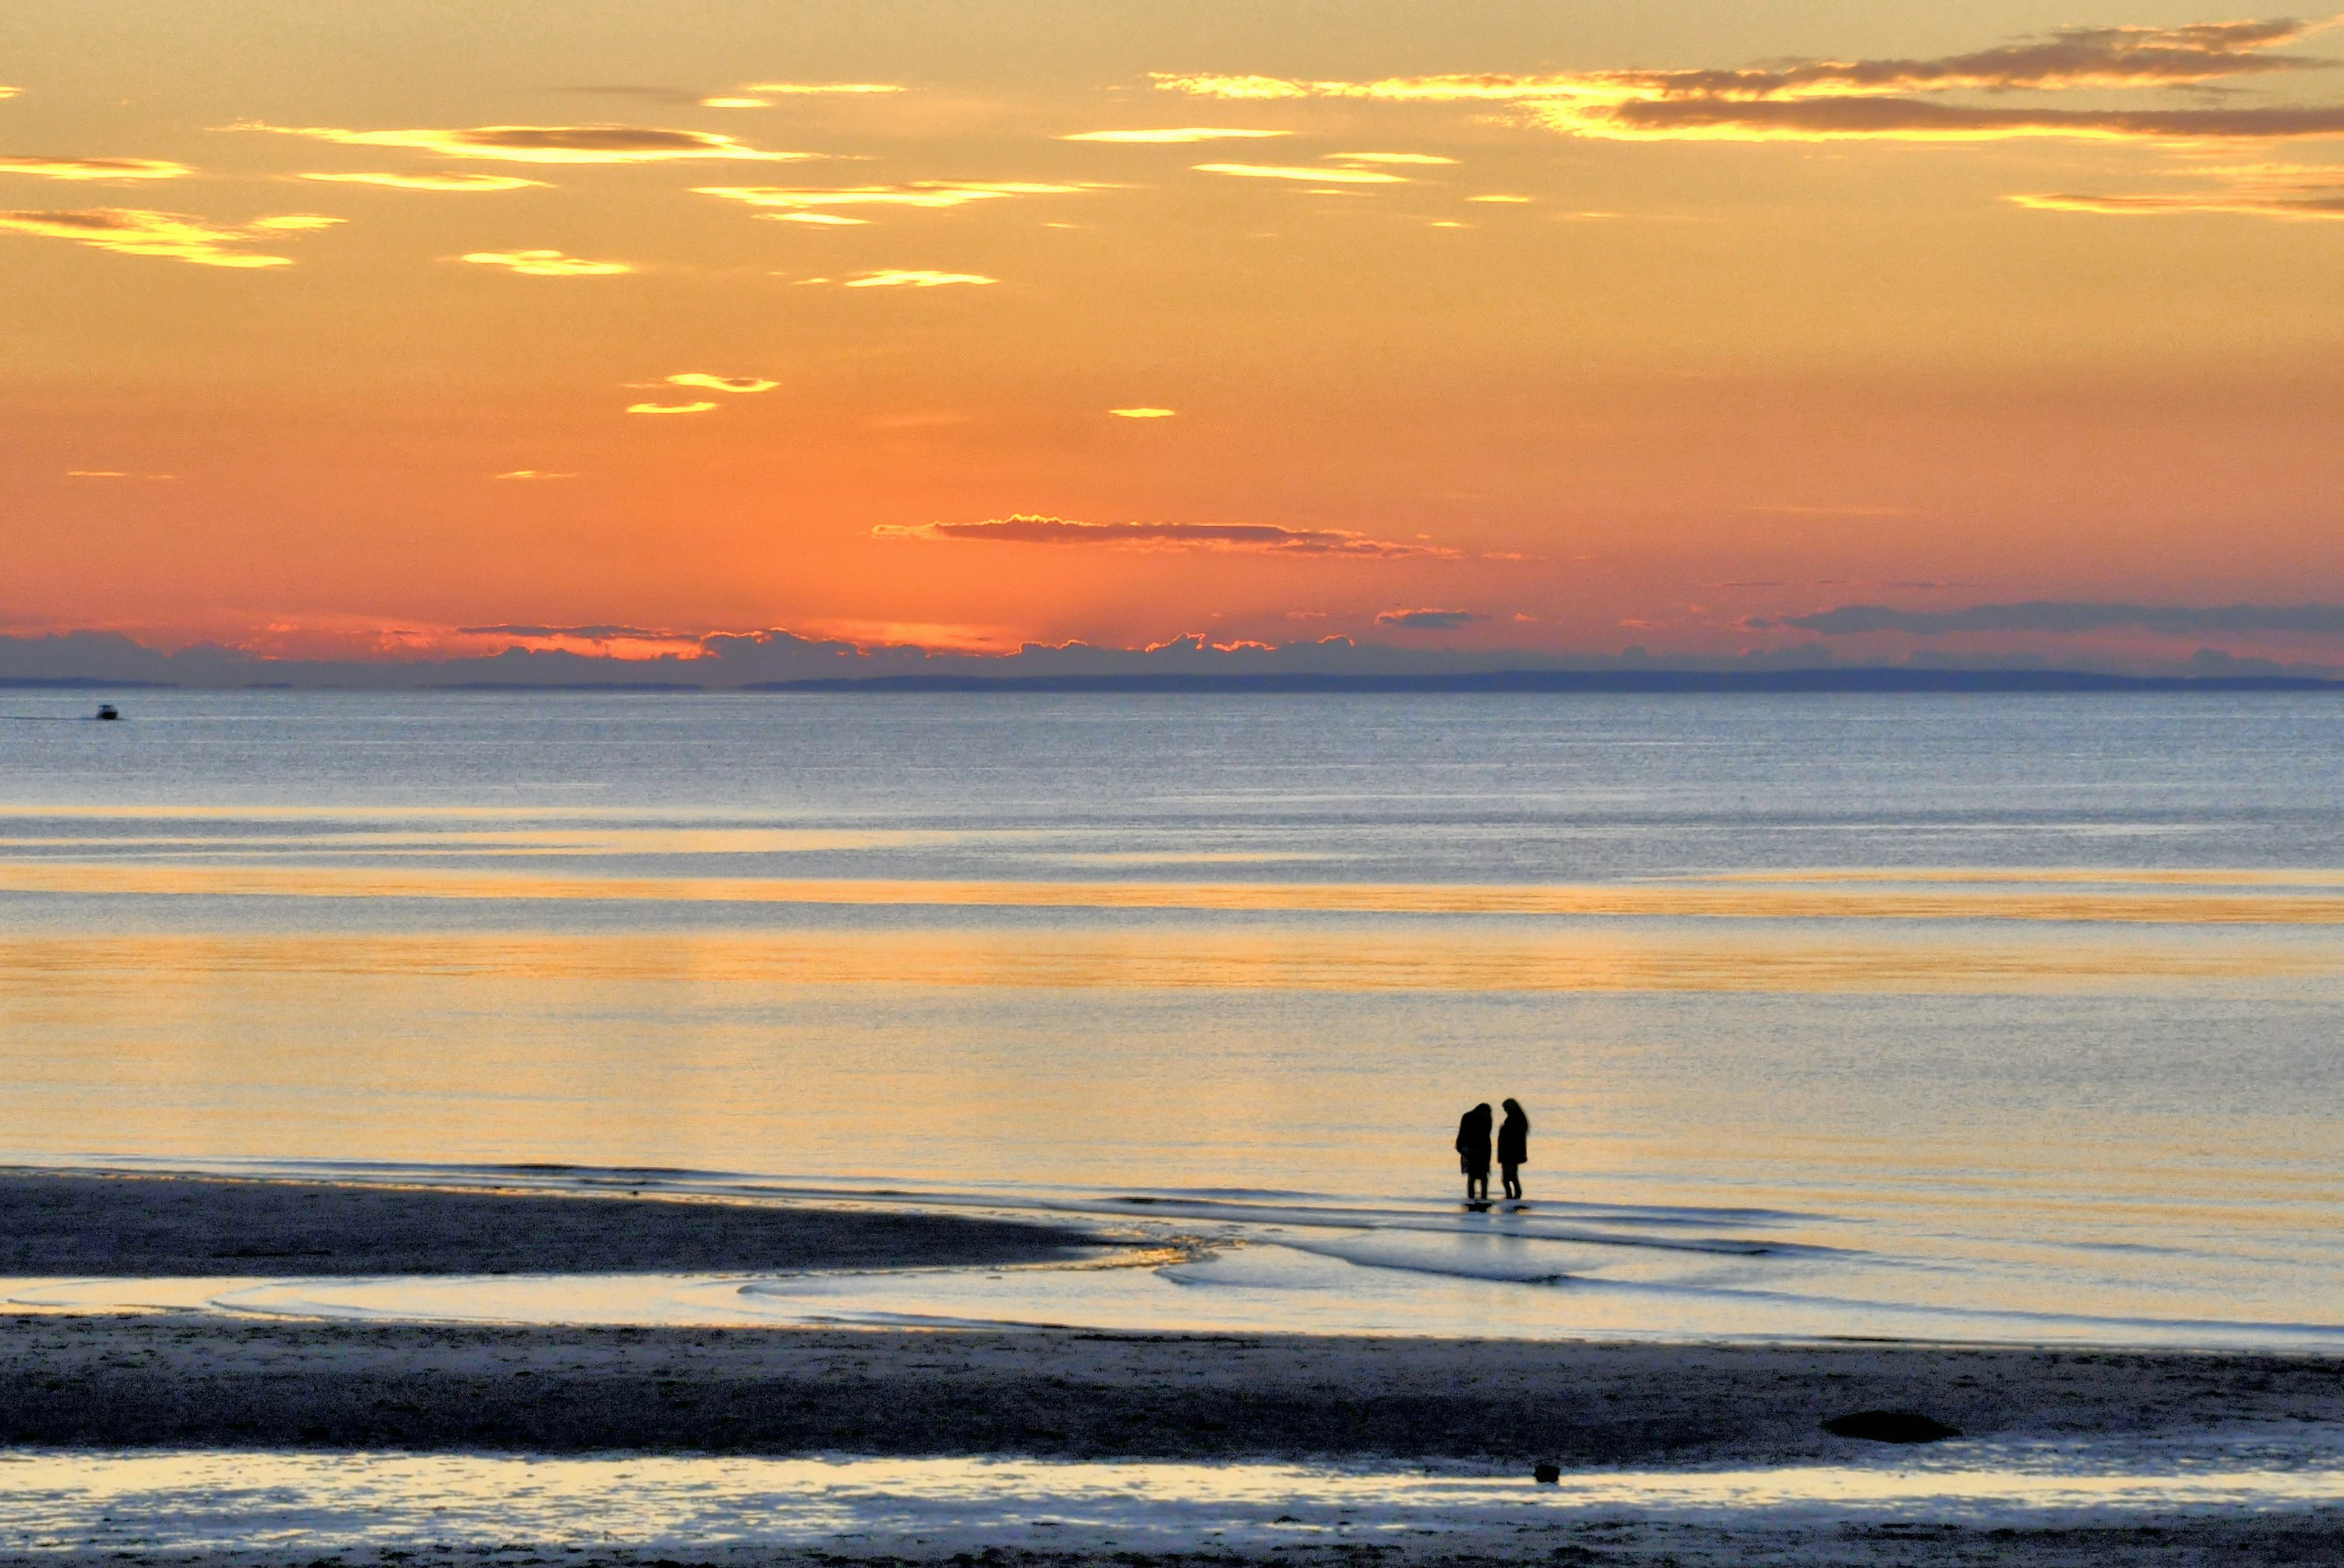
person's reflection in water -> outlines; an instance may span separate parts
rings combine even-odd
[[[1496,1157],[1500,1167],[1504,1196],[1509,1200],[1519,1202],[1523,1197],[1518,1168],[1527,1162],[1527,1141],[1531,1128],[1530,1119],[1516,1100],[1510,1098],[1501,1101],[1506,1114],[1497,1134]]]
[[[1467,1111],[1461,1118],[1455,1145],[1466,1181],[1468,1205],[1486,1207],[1488,1200],[1488,1181],[1491,1155],[1491,1132],[1493,1112],[1486,1101]]]

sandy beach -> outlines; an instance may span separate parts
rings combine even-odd
[[[267,1320],[167,1312],[144,1315],[0,1314],[0,1442],[21,1451],[197,1450],[754,1456],[1024,1456],[1054,1461],[1470,1464],[1496,1476],[1526,1476],[1532,1463],[1675,1470],[1843,1463],[1875,1447],[1823,1431],[1824,1420],[1867,1408],[1917,1411],[1985,1440],[2177,1439],[2344,1423],[2344,1363],[2318,1358],[1873,1343],[1669,1344],[983,1330],[560,1329]],[[25,1173],[0,1181],[0,1256],[13,1275],[314,1272],[1008,1265],[1062,1257],[1087,1237],[1001,1221],[739,1205],[183,1179],[122,1179]],[[2326,1561],[2343,1528],[2330,1512],[2262,1519],[2187,1517],[2135,1528],[1922,1532],[1883,1522],[1742,1531],[1659,1519],[1542,1524],[1533,1555],[1547,1561],[2107,1561],[2111,1553],[2258,1562]],[[1479,1536],[1278,1547],[1275,1561],[1466,1561],[1511,1558],[1531,1543]],[[860,1545],[713,1553],[710,1562],[855,1561]],[[998,1562],[1094,1561],[1035,1540]],[[894,1542],[864,1555],[920,1561],[915,1543]],[[982,1544],[961,1540],[935,1560],[965,1561]]]

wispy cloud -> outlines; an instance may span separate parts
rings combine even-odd
[[[290,258],[251,250],[249,246],[339,224],[340,218],[318,215],[291,215],[257,219],[237,227],[187,215],[142,209],[110,207],[58,211],[0,211],[0,230],[65,239],[116,253],[162,258],[210,267],[252,269],[292,265]]]
[[[634,269],[630,264],[614,261],[599,261],[568,256],[560,250],[548,248],[507,252],[478,252],[466,254],[460,258],[468,263],[500,267],[520,275],[537,277],[567,277],[608,276],[630,273]]]
[[[575,471],[545,470],[531,469],[516,469],[490,476],[497,481],[538,481],[572,479],[578,477]]]
[[[136,473],[126,470],[67,470],[64,477],[88,480],[136,480],[152,481],[177,480],[177,475],[165,472]]]
[[[1187,126],[1153,129],[1106,130],[1062,135],[1057,139],[1075,142],[1150,145],[1187,145],[1217,140],[1272,138],[1292,134],[1284,130],[1209,126]]]
[[[780,384],[775,380],[754,377],[728,377],[701,372],[686,372],[665,377],[667,384],[739,394],[756,394],[774,389]]]
[[[1116,408],[1108,410],[1109,415],[1128,420],[1153,420],[1176,417],[1177,410],[1167,408],[1141,406],[1139,407]]]
[[[895,288],[904,287],[924,288],[960,285],[982,286],[996,283],[998,279],[982,275],[926,269],[890,268],[867,271],[846,281],[843,286],[851,288]]]
[[[187,166],[169,160],[122,157],[0,157],[0,173],[11,173],[71,181],[126,181],[180,178],[195,172]]]
[[[630,405],[626,410],[629,414],[660,416],[701,414],[716,410],[720,405],[713,401],[702,400],[681,404],[663,404],[647,401]]]
[[[793,221],[862,222],[836,217],[825,209],[841,207],[893,207],[925,210],[951,209],[974,203],[1019,197],[1067,195],[1110,187],[1090,183],[1014,181],[935,181],[842,187],[694,187],[695,192],[761,208],[760,216]]]
[[[1242,101],[1329,97],[1400,103],[1454,103],[1507,106],[1530,121],[1568,135],[1607,139],[1810,140],[1835,139],[1976,140],[2020,137],[2190,140],[2344,136],[2344,107],[2226,105],[2151,109],[2066,108],[2034,103],[1946,101],[1943,95],[2189,88],[2327,68],[2330,60],[2273,52],[2300,43],[2329,22],[2278,19],[2173,26],[2077,26],[1983,50],[1933,58],[1803,59],[1738,68],[1612,69],[1548,75],[1466,74],[1349,81],[1158,73],[1157,86],[1192,96]]]
[[[874,537],[948,541],[1104,548],[1151,551],[1206,551],[1222,552],[1380,560],[1410,557],[1454,558],[1456,551],[1430,544],[1378,540],[1352,531],[1290,528],[1268,524],[1092,522],[1040,515],[1020,515],[965,523],[935,522],[914,525],[878,525],[872,530]]]
[[[743,88],[744,92],[770,96],[865,96],[899,94],[908,90],[904,85],[885,83],[812,83],[769,82],[748,84]]]
[[[1756,627],[1779,625],[1830,636],[1892,632],[1924,635],[1951,632],[2017,632],[2071,633],[2130,629],[2180,635],[2229,632],[2344,634],[2344,605],[2311,602],[2288,605],[2243,603],[2206,607],[2114,602],[2041,601],[1984,604],[1946,612],[1921,612],[1880,605],[1847,605],[1810,614],[1748,622]]]
[[[1404,177],[1372,169],[1314,167],[1265,166],[1246,164],[1213,163],[1192,166],[1197,171],[1225,176],[1307,182],[1314,184],[1380,185],[1408,183]]]
[[[815,154],[757,149],[732,136],[711,132],[611,125],[553,126],[497,126],[465,128],[362,130],[311,126],[283,126],[247,121],[226,128],[298,136],[345,146],[403,148],[454,157],[551,165],[586,165],[713,161],[799,162],[817,157]]]
[[[1438,155],[1399,152],[1349,152],[1322,155],[1329,160],[1342,162],[1410,166],[1450,166],[1459,163],[1457,158]]]
[[[529,187],[547,187],[547,182],[513,176],[477,172],[312,172],[300,175],[304,180],[362,185],[405,190],[455,193],[472,192],[497,192]]]
[[[22,93],[23,89],[17,86],[0,85],[0,100],[15,97]]]
[[[2322,177],[2309,180],[2256,175],[2232,180],[2223,187],[2196,191],[2131,194],[2046,193],[2016,195],[2007,199],[2029,209],[2125,216],[2167,216],[2198,214],[2241,215],[2285,220],[2332,220],[2344,218],[2344,168],[2317,171]]]
[[[1452,631],[1486,619],[1485,615],[1467,610],[1424,608],[1380,612],[1374,619],[1377,624],[1409,631],[1435,632]]]

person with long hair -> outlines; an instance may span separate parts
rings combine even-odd
[[[1527,1141],[1531,1128],[1530,1119],[1515,1098],[1502,1100],[1506,1117],[1497,1131],[1496,1156],[1501,1170],[1504,1197],[1509,1200],[1518,1202],[1523,1198],[1518,1168],[1528,1162]]]
[[[1455,1145],[1466,1181],[1468,1204],[1488,1204],[1488,1184],[1492,1148],[1491,1131],[1494,1113],[1486,1101],[1467,1111],[1460,1119]]]

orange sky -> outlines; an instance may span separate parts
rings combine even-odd
[[[2344,26],[2206,24],[2196,5],[1563,4],[701,3],[456,7],[414,0],[251,0],[235,6],[23,0],[0,17],[0,627],[116,628],[164,646],[207,637],[272,652],[339,654],[494,648],[490,625],[754,629],[953,647],[1351,637],[1427,647],[1733,653],[1818,634],[1767,622],[1851,603],[1933,612],[2036,600],[2153,606],[2344,602]],[[2237,626],[1828,634],[1844,652],[2199,648],[2344,663],[2344,632],[2278,630]]]

